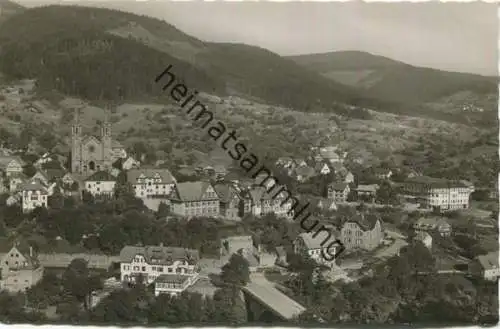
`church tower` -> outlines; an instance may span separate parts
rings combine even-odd
[[[109,110],[105,108],[105,119],[102,125],[101,130],[102,151],[102,155],[103,165],[105,170],[110,170],[112,166],[113,159],[112,152],[112,144],[111,125],[109,121]]]
[[[79,119],[79,109],[75,109],[74,118],[74,122],[72,126],[72,132],[71,137],[72,141],[71,154],[71,171],[74,173],[79,173],[81,170],[81,154],[82,132],[82,128]]]

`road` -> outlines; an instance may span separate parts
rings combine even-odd
[[[385,258],[389,258],[399,253],[400,249],[409,244],[405,241],[406,237],[405,236],[398,232],[393,231],[389,230],[386,230],[387,235],[392,238],[394,239],[394,243],[393,243],[386,248],[379,250],[374,256],[381,259]]]

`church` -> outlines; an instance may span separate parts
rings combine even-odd
[[[119,158],[126,158],[127,154],[123,146],[118,142],[113,140],[111,126],[107,119],[107,114],[100,130],[100,136],[96,136],[83,133],[82,126],[79,119],[78,111],[76,111],[74,123],[72,127],[72,133],[71,137],[72,141],[71,152],[71,167],[72,173],[76,173],[84,176],[88,176],[99,171],[108,171],[112,168],[112,164]]]

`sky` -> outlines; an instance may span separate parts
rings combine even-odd
[[[55,3],[105,7],[146,15],[162,19],[191,35],[205,41],[245,43],[265,48],[281,55],[290,55],[349,50],[357,50],[387,57],[414,65],[452,71],[491,75],[498,75],[498,17],[496,4],[476,2],[467,3],[364,3],[359,1],[343,2],[180,2],[154,1],[117,1],[95,2],[91,1],[17,0],[17,2],[28,7]]]

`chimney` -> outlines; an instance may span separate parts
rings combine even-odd
[[[30,257],[33,257],[33,248],[31,245],[29,248],[29,253]]]

